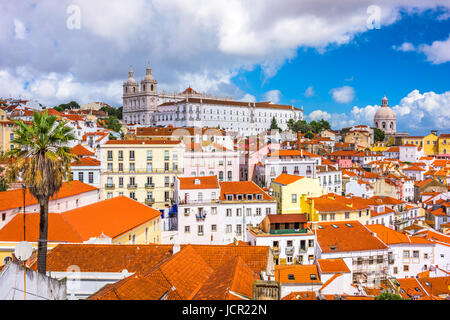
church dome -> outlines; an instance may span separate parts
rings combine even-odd
[[[389,107],[381,107],[376,111],[375,116],[374,115],[375,120],[395,120],[396,118],[395,112]]]

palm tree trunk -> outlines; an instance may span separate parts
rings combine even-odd
[[[46,275],[46,269],[47,247],[48,225],[48,206],[49,198],[44,198],[39,200],[40,206],[40,221],[39,228],[38,251],[38,272]]]

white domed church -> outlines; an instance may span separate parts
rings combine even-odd
[[[375,128],[382,130],[386,134],[396,134],[396,116],[394,110],[390,109],[388,102],[388,100],[385,95],[382,101],[382,105],[376,112],[374,118],[374,124]]]

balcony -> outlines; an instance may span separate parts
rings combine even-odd
[[[145,204],[148,205],[153,205],[155,202],[156,201],[152,198],[146,198],[145,200]]]
[[[128,184],[127,187],[130,191],[131,190],[137,189],[137,185],[135,184]]]
[[[297,234],[306,233],[309,231],[306,229],[273,229],[268,233],[273,234]]]
[[[154,189],[155,188],[155,184],[153,183],[146,183],[145,185],[145,189]]]
[[[280,254],[280,250],[279,247],[273,247],[272,252],[273,250],[273,255],[278,256]]]
[[[286,247],[285,252],[286,255],[293,255],[294,253],[294,247],[290,246],[292,247]]]
[[[204,212],[199,214],[198,214],[195,216],[197,221],[204,221],[206,217],[206,212]]]
[[[300,247],[299,249],[299,253],[306,253],[307,251],[308,250],[304,247]]]
[[[109,183],[105,184],[105,188],[106,190],[110,190],[115,188],[115,185],[113,184],[107,184]]]

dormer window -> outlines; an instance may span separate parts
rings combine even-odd
[[[194,179],[194,184],[196,185],[200,185],[200,179]]]
[[[262,200],[263,198],[262,194],[258,194],[257,197],[258,200]]]
[[[231,195],[227,195],[227,200],[232,201],[233,200],[233,196]]]
[[[253,195],[252,194],[248,194],[247,196],[247,200],[253,200]]]

